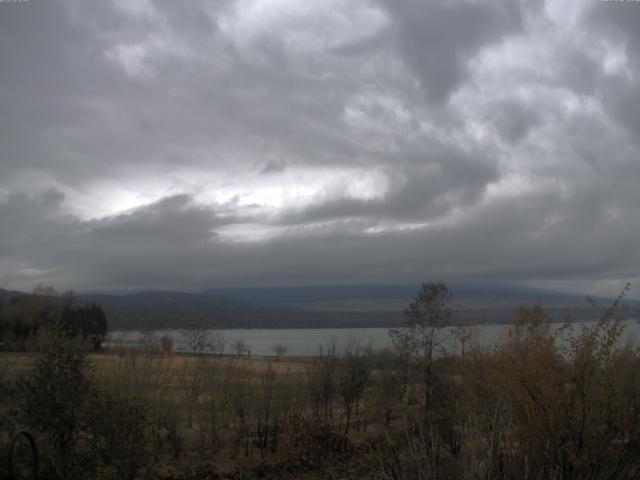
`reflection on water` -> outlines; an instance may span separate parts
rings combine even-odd
[[[340,350],[351,342],[357,342],[364,345],[370,345],[377,349],[391,346],[387,328],[356,328],[334,329],[232,329],[218,330],[224,334],[227,346],[224,353],[232,353],[232,343],[238,340],[243,340],[253,355],[273,355],[273,347],[277,344],[286,346],[288,355],[313,355],[318,353],[319,348],[334,345]],[[507,325],[482,325],[477,327],[478,331],[477,342],[483,347],[489,347],[497,342],[504,333]],[[138,342],[142,335],[142,331],[116,331],[111,333],[109,341],[113,344],[123,344],[132,345]],[[640,337],[640,323],[634,319],[625,320],[625,327],[622,343],[635,345]],[[174,351],[188,351],[184,337],[179,330],[168,330],[157,330],[152,333],[158,338],[164,335],[171,337],[174,342]],[[447,335],[448,351],[456,351],[458,347],[451,335]],[[592,325],[596,322],[575,323],[575,332],[579,333],[583,325]],[[449,334],[452,329],[447,329]]]

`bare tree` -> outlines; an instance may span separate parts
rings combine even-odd
[[[460,345],[461,349],[461,356],[464,361],[465,354],[465,348],[468,342],[470,342],[474,340],[478,337],[479,333],[478,327],[474,325],[472,321],[465,321],[453,328],[452,334],[457,341]]]
[[[325,420],[333,416],[333,402],[336,390],[336,373],[338,360],[335,345],[331,345],[325,350],[321,347],[315,362],[307,367],[306,376],[306,387],[313,409],[315,415],[319,416],[323,411]]]
[[[202,353],[205,349],[208,343],[208,333],[205,329],[193,322],[188,322],[181,331],[181,334],[190,350],[195,354]]]
[[[404,396],[406,386],[403,382],[402,373],[394,368],[382,368],[377,373],[375,380],[375,400],[380,418],[384,419],[384,425],[389,427],[394,409],[401,401]]]
[[[245,368],[241,368],[231,367],[233,374],[230,380],[229,389],[230,401],[234,414],[232,425],[235,432],[233,443],[232,455],[235,457],[240,447],[244,445],[246,457],[249,453],[249,445],[248,440],[250,436],[250,419],[252,403],[252,395],[253,389],[251,372]]]
[[[261,462],[264,462],[266,450],[269,446],[275,451],[277,432],[277,409],[275,403],[276,373],[270,365],[265,372],[261,373],[259,383],[257,387],[256,397],[254,426],[255,430],[255,444],[259,448],[261,457]]]
[[[211,335],[211,338],[208,346],[213,354],[223,356],[224,352],[227,342],[226,337],[225,339],[224,333],[219,330],[215,330]]]
[[[345,434],[348,434],[351,425],[351,421],[355,410],[355,414],[359,415],[359,403],[369,379],[369,368],[367,356],[367,349],[357,344],[351,344],[347,346],[343,359],[343,363],[340,369],[337,384],[337,392],[342,400],[346,417],[346,421]]]
[[[246,352],[248,350],[248,346],[244,340],[245,339],[238,339],[233,342],[232,346],[235,352],[237,357],[241,357],[245,351]]]
[[[208,359],[204,377],[205,396],[204,399],[204,410],[202,418],[208,425],[209,435],[211,443],[214,447],[218,448],[223,446],[223,431],[227,428],[229,420],[231,405],[231,388],[232,380],[235,376],[235,369],[231,363],[224,363]]]
[[[173,339],[167,335],[163,335],[160,339],[160,346],[163,353],[168,356],[172,354],[173,352]]]
[[[272,351],[276,356],[276,361],[279,361],[281,356],[287,353],[288,349],[287,345],[281,344],[276,344],[272,346]]]
[[[144,327],[142,331],[140,336],[138,340],[140,347],[143,352],[148,355],[154,355],[158,353],[160,348],[160,340],[152,329]]]
[[[389,334],[395,347],[402,356],[412,359],[420,366],[425,398],[425,412],[429,412],[431,405],[434,379],[433,368],[434,355],[444,352],[444,338],[443,327],[449,326],[451,311],[448,304],[452,296],[444,282],[430,282],[422,283],[421,290],[405,311],[405,320],[400,327],[390,329]]]
[[[187,416],[187,424],[190,429],[192,425],[193,413],[200,397],[203,393],[204,387],[204,371],[203,364],[199,361],[191,361],[192,359],[188,357],[183,357],[183,363],[178,373],[177,378],[184,400],[185,409]]]

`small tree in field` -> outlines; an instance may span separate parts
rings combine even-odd
[[[201,360],[191,361],[186,359],[179,370],[177,375],[177,379],[183,398],[188,427],[191,429],[194,412],[198,404],[199,400],[204,390],[204,380],[205,366]]]
[[[460,345],[461,349],[461,356],[464,361],[465,355],[465,348],[468,343],[474,341],[479,335],[479,331],[478,327],[474,325],[472,321],[467,320],[458,325],[453,329],[452,334],[457,341]]]
[[[172,354],[173,352],[173,339],[167,335],[163,335],[160,339],[160,346],[163,353],[168,356]]]
[[[402,357],[412,359],[420,368],[424,390],[425,400],[425,412],[430,411],[434,379],[433,370],[434,355],[444,352],[445,335],[443,329],[450,324],[451,311],[448,305],[452,295],[444,282],[434,282],[430,281],[422,284],[421,290],[405,311],[405,320],[400,327],[390,329],[389,334],[395,347]]]
[[[354,413],[358,416],[360,402],[368,383],[370,372],[367,355],[369,351],[357,344],[351,344],[347,346],[343,359],[343,363],[338,373],[337,388],[337,392],[343,403],[346,419],[346,425],[345,434],[349,433],[352,418]]]
[[[248,349],[248,345],[246,343],[243,339],[238,339],[232,343],[234,344],[232,345],[237,357],[241,357]]]
[[[288,348],[286,345],[282,344],[277,344],[272,347],[272,351],[276,356],[276,361],[279,361],[281,356],[286,354],[288,352]]]
[[[219,330],[215,330],[217,331],[212,332],[211,339],[208,346],[213,354],[217,355],[222,356],[226,347],[227,341],[223,332]]]
[[[182,330],[181,333],[189,349],[195,354],[203,353],[208,343],[208,333],[205,329],[193,322],[188,322]]]

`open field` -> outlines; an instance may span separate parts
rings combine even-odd
[[[303,424],[296,426],[299,435],[309,426],[307,417],[315,407],[316,415],[327,417],[320,423],[329,439],[342,436],[346,418],[335,392],[329,393],[330,398],[316,400],[316,407],[309,404],[309,382],[318,380],[319,359],[312,357],[245,357],[179,354],[151,354],[135,349],[107,350],[100,353],[88,353],[85,358],[85,373],[101,388],[121,398],[143,397],[159,429],[157,452],[162,472],[170,478],[183,478],[181,472],[195,462],[220,474],[229,474],[241,470],[265,469],[267,465],[279,465],[288,462],[290,451],[299,447],[280,441],[279,449],[273,437],[286,421],[299,415]],[[29,373],[40,353],[0,352],[0,384],[13,385]],[[353,422],[350,440],[361,444],[367,436],[364,420],[360,414]],[[16,406],[8,396],[0,405],[0,412],[13,417]],[[315,478],[315,473],[290,467],[296,471],[294,478]],[[331,369],[336,369],[339,358],[330,357]],[[285,478],[286,472],[280,471],[277,478]],[[335,389],[335,384],[323,388]],[[325,374],[334,374],[325,368]]]

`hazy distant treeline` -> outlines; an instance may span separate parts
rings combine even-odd
[[[99,349],[106,336],[108,327],[106,316],[101,306],[94,303],[79,303],[71,292],[59,294],[50,287],[37,287],[32,295],[23,295],[8,297],[0,302],[0,349],[9,350],[27,350],[35,348],[38,337],[44,336],[50,330],[62,332],[66,336],[72,338],[80,338],[85,341],[90,341],[95,349]]]

